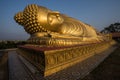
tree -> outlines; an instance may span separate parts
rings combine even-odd
[[[120,23],[113,23],[115,24],[111,24],[110,26],[104,28],[101,32],[102,33],[109,33],[120,32]]]
[[[113,35],[117,35],[117,37],[113,36],[112,38],[117,41],[120,42],[120,36],[119,38],[120,35],[117,33],[120,33],[120,23],[113,23],[115,24],[111,24],[110,26],[104,28],[101,32],[102,33],[112,33],[112,35],[115,34]]]

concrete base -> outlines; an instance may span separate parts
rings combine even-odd
[[[25,58],[34,65],[36,66],[42,75],[43,76],[46,78],[48,77],[49,78],[57,73],[61,72],[62,70],[65,74],[65,69],[68,69],[74,66],[91,57],[92,56],[103,54],[101,53],[108,49],[113,45],[113,42],[102,42],[97,44],[83,45],[85,46],[81,45],[74,46],[62,47],[47,47],[31,46],[20,46],[18,50],[16,51]],[[70,69],[70,72],[67,74],[69,74],[73,73],[72,74],[76,73],[75,71],[74,73],[74,68],[72,72]],[[75,69],[77,69],[77,65],[76,67]],[[76,71],[80,71],[78,70],[80,69],[76,70]],[[70,80],[69,78],[68,80]],[[74,80],[73,78],[72,80]],[[70,75],[69,76],[70,78]]]

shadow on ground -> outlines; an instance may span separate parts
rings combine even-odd
[[[7,61],[8,63],[8,57],[7,52],[1,51],[0,54],[1,55],[0,58],[0,80],[8,80],[8,66]]]
[[[116,50],[107,57],[101,64],[90,73],[85,77],[81,80],[120,80],[120,45]]]

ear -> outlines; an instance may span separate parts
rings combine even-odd
[[[14,20],[21,25],[23,25],[23,12],[19,12],[14,16]]]

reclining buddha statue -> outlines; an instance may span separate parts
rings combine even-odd
[[[24,26],[25,31],[31,35],[32,36],[28,39],[28,43],[41,45],[56,46],[74,45],[83,44],[96,43],[104,40],[104,36],[92,27],[92,26],[82,22],[78,20],[61,13],[57,11],[53,11],[44,7],[36,5],[37,4],[30,4],[32,5],[28,5],[22,12],[17,13],[14,17],[15,21],[21,25]]]

